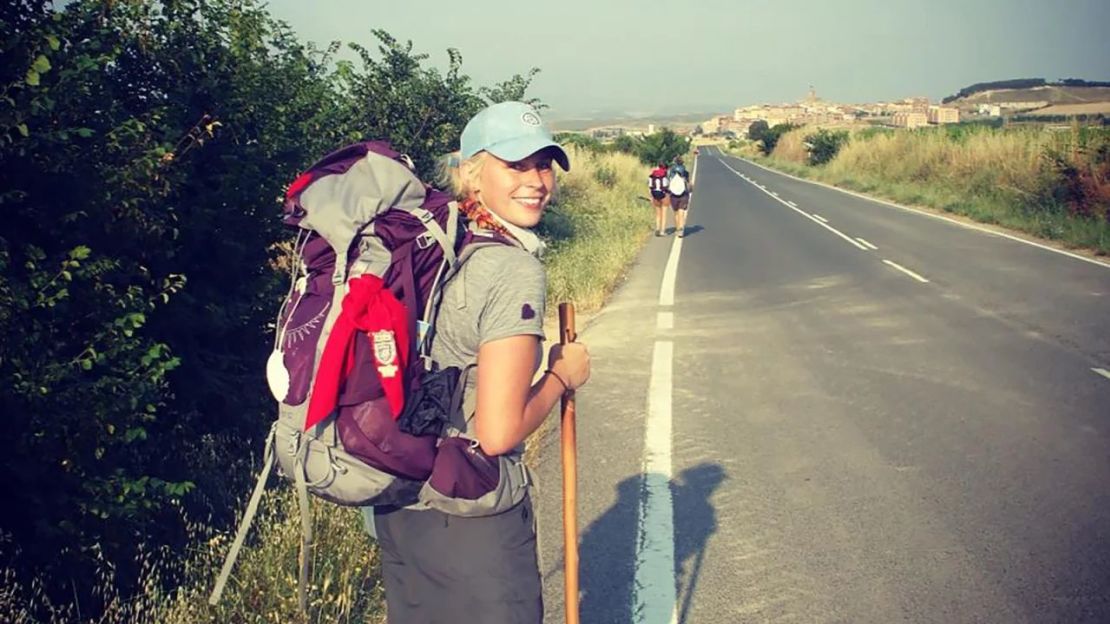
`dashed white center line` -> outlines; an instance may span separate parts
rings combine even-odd
[[[859,237],[855,238],[857,240],[865,246],[872,250],[877,250],[878,248],[874,245],[866,240]]]
[[[1100,375],[1110,380],[1110,371],[1102,368],[1092,368],[1091,370]]]
[[[797,204],[795,202],[787,200],[786,203],[788,205],[795,208],[797,207]]]
[[[803,215],[807,218],[822,226],[861,250],[867,250],[867,248],[858,241],[834,228],[821,220],[799,208],[795,205],[778,197],[776,193],[769,191],[763,186],[753,182],[753,185],[772,197],[777,201]],[[743,175],[722,161],[723,165],[738,176],[743,177]]]
[[[673,312],[659,312],[657,316],[657,329],[662,330],[672,330],[674,327],[674,316]]]
[[[928,283],[929,280],[914,272],[896,263],[886,259],[882,259],[884,263],[908,275],[914,279],[922,283]]]
[[[820,215],[816,213],[813,213],[812,216],[816,219],[823,223],[828,223],[828,220]]]

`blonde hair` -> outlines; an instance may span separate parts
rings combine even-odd
[[[440,160],[438,176],[440,186],[450,190],[458,201],[472,197],[478,190],[478,184],[481,171],[490,156],[486,151],[481,151],[468,159],[462,160],[459,152],[449,153]]]

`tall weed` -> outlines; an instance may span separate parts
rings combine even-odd
[[[558,201],[545,217],[542,226],[550,246],[546,257],[549,309],[558,301],[573,301],[581,310],[598,309],[636,255],[651,227],[653,216],[650,204],[640,199],[646,192],[646,169],[635,157],[620,153],[600,154],[577,150],[572,155],[572,170],[560,176]]]

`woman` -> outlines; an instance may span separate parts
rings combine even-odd
[[[668,171],[667,176],[668,182],[667,189],[670,204],[674,213],[676,234],[678,238],[683,238],[685,234],[685,228],[692,186],[689,171],[684,167],[683,159],[679,156],[674,159],[674,164]]]
[[[543,245],[530,229],[538,224],[555,190],[554,162],[569,170],[567,153],[556,143],[532,107],[515,101],[488,106],[471,119],[462,133],[459,164],[448,171],[463,213],[481,228],[496,231],[516,244],[478,248],[446,286],[436,321],[432,357],[442,367],[463,367],[477,359],[477,369],[465,377],[464,412],[474,418],[457,417],[454,424],[491,456],[522,452],[525,439],[540,426],[565,391],[576,389],[589,380],[589,354],[582,344],[555,345],[550,349],[547,371],[533,384],[541,356],[546,276],[538,258]],[[503,514],[476,518],[453,516],[436,510],[416,508],[376,508],[374,522],[380,549],[390,624],[420,624],[465,622],[499,624],[540,624],[543,611],[532,502],[529,498]]]
[[[655,211],[655,235],[659,237],[664,235],[665,218],[664,203],[667,196],[666,187],[667,174],[668,170],[665,164],[660,163],[649,174],[648,186],[651,196],[651,203]]]

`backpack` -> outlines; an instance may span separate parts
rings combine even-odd
[[[688,189],[684,170],[677,169],[672,172],[667,185],[670,193],[675,196],[680,196],[685,195]]]
[[[666,179],[665,172],[661,172],[658,170],[654,170],[649,177],[649,190],[659,192],[666,190]]]
[[[488,456],[449,422],[451,415],[461,413],[467,376],[477,364],[440,370],[430,356],[436,315],[443,288],[470,255],[482,247],[515,243],[465,222],[451,197],[422,183],[413,172],[413,162],[383,142],[369,141],[347,146],[324,157],[290,185],[284,202],[283,223],[297,230],[290,289],[277,314],[275,346],[266,367],[268,385],[278,403],[277,417],[266,439],[261,473],[208,603],[215,605],[219,600],[274,466],[295,485],[302,521],[301,566],[297,596],[304,612],[312,542],[309,494],[343,506],[422,505],[460,516],[494,515],[522,501],[532,480],[519,455]]]

